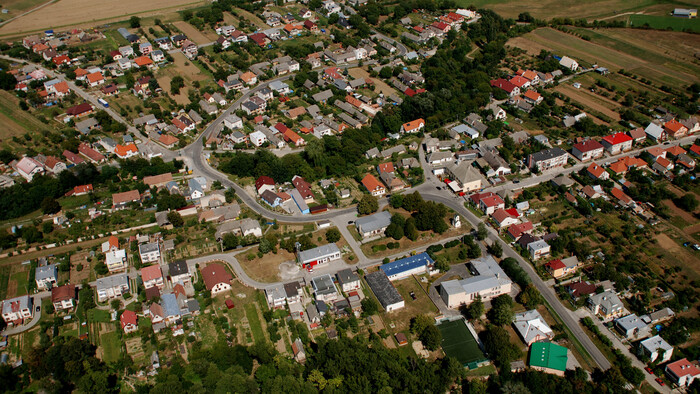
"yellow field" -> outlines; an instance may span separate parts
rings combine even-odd
[[[159,15],[166,11],[174,11],[205,3],[201,0],[152,0],[148,1],[136,0],[122,0],[118,2],[108,2],[101,0],[62,0],[12,21],[0,28],[0,35],[10,35],[40,31],[51,28],[57,28],[77,26],[82,27],[92,27],[106,22],[126,19],[133,15],[144,16]]]

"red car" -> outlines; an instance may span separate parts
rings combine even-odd
[[[651,368],[649,367],[645,367],[644,370],[650,374],[654,375],[653,374],[653,372]]]
[[[662,386],[665,386],[665,384],[661,378],[657,378],[655,379],[658,384]]]

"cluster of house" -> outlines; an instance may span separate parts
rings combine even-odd
[[[361,183],[370,194],[378,197],[384,195],[387,191],[392,192],[400,191],[406,188],[406,184],[397,176],[396,171],[392,162],[380,163],[377,167],[377,171],[381,180],[381,182],[373,175],[369,173],[361,180]]]
[[[110,53],[114,61],[118,63],[119,68],[125,70],[134,67],[156,67],[156,63],[161,63],[166,60],[164,53],[174,49],[178,48],[190,59],[194,59],[198,53],[198,49],[197,45],[188,39],[186,35],[182,34],[161,37],[154,39],[154,44],[150,43],[146,38],[141,38],[137,35],[129,32],[126,28],[118,28],[118,33],[124,37],[132,45],[121,47],[117,50]],[[138,43],[138,53],[140,56],[134,58],[135,65],[130,65],[129,58],[136,55],[132,47]],[[145,58],[150,58],[151,62],[147,62]],[[135,61],[141,57],[140,63]],[[127,61],[119,61],[122,59],[127,59]]]
[[[563,376],[567,368],[568,356],[568,350],[564,347],[552,342],[555,335],[553,331],[539,312],[535,309],[516,314],[515,315],[512,323],[515,330],[523,341],[529,348],[529,354],[528,361],[530,368],[547,373]]]
[[[278,187],[273,179],[267,176],[262,176],[256,179],[255,184],[256,191],[261,200],[271,207],[279,207],[290,213],[313,214],[326,211],[328,208],[328,204],[316,204],[310,207],[309,204],[315,204],[315,196],[312,189],[312,185],[299,175],[295,175],[292,179],[291,185],[287,184]]]
[[[504,78],[495,79],[490,81],[491,86],[502,90],[509,95],[508,104],[513,106],[528,113],[544,99],[536,90],[537,86],[542,86],[553,83],[555,79],[563,75],[560,70],[556,70],[551,73],[544,73],[533,70],[524,70],[520,69],[508,79]]]
[[[401,37],[418,44],[426,44],[430,39],[435,38],[441,42],[449,31],[459,31],[464,23],[469,23],[476,20],[477,15],[474,11],[466,9],[458,9],[454,12],[450,12],[435,18],[435,21],[429,25],[425,24],[414,24],[409,17],[405,17],[400,20],[401,24],[407,28],[410,32],[403,32]]]
[[[25,156],[18,160],[14,160],[9,163],[10,167],[15,171],[15,175],[19,175],[28,182],[32,181],[33,177],[39,175],[57,175],[68,168],[64,162],[53,156],[47,156],[40,154],[34,157]],[[11,186],[11,184],[7,184],[7,186]]]

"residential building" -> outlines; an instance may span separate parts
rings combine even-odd
[[[616,329],[627,339],[635,339],[644,338],[648,336],[650,332],[650,329],[647,324],[640,319],[636,314],[631,314],[626,316],[615,319],[614,322]]]
[[[158,262],[160,258],[160,248],[159,244],[156,240],[155,242],[146,243],[139,245],[139,253],[142,263],[146,264],[153,262]]]
[[[315,277],[311,279],[311,283],[316,300],[328,303],[328,302],[332,302],[338,299],[340,295],[338,293],[331,276],[327,274],[321,276]]]
[[[471,268],[477,275],[465,279],[444,281],[440,286],[439,293],[448,308],[457,308],[462,305],[468,305],[480,296],[483,301],[488,301],[502,294],[507,294],[511,292],[512,282],[491,255],[473,260],[469,263]]]
[[[371,215],[359,218],[355,222],[355,226],[358,232],[362,237],[364,239],[382,235],[391,222],[391,213],[387,211],[382,211]]]
[[[34,176],[40,174],[44,174],[44,167],[36,160],[30,157],[25,156],[21,159],[15,164],[15,168],[19,174],[29,182],[31,182]]]
[[[548,342],[538,342],[531,345],[529,360],[530,367],[536,370],[560,376],[564,376],[568,359],[568,350],[564,347]]]
[[[282,284],[276,284],[278,285],[268,287],[264,290],[268,304],[271,309],[279,309],[284,307],[286,299],[284,288]]]
[[[586,161],[594,159],[603,156],[604,150],[604,146],[597,141],[591,139],[580,143],[574,144],[572,148],[572,155],[581,161]]]
[[[543,172],[552,169],[562,167],[567,163],[568,155],[565,151],[559,148],[552,148],[529,155],[527,162],[529,168],[538,170]]]
[[[223,265],[216,263],[211,263],[201,269],[202,278],[205,284],[205,287],[210,291],[212,296],[213,296],[231,289],[230,283],[233,278]]]
[[[2,301],[2,315],[3,319],[7,324],[9,326],[15,326],[23,324],[28,319],[32,319],[34,312],[33,303],[33,299],[27,295],[25,295]]]
[[[61,286],[51,288],[51,300],[55,310],[56,311],[70,310],[75,306],[76,290],[75,285],[68,284]]]
[[[569,69],[574,72],[578,70],[579,66],[579,64],[575,60],[570,58],[566,56],[562,56],[564,57],[561,57],[560,62],[559,62],[561,66]]]
[[[619,316],[623,313],[624,307],[621,301],[615,292],[610,290],[597,294],[591,295],[587,302],[588,307],[592,312],[593,314],[598,315],[607,320]]]
[[[640,342],[639,345],[639,354],[643,355],[649,358],[650,362],[661,364],[670,361],[673,353],[673,347],[657,334]]]
[[[179,282],[186,283],[190,282],[191,274],[190,276],[189,268],[185,260],[177,260],[168,264],[168,273],[170,277],[171,281],[173,285]]]
[[[302,300],[303,296],[303,289],[301,285],[298,281],[295,281],[284,284],[283,286],[286,300],[288,304],[298,303]]]
[[[694,380],[700,377],[700,370],[695,364],[690,362],[685,357],[683,359],[667,364],[665,371],[668,378],[680,387],[687,387],[691,385]]]
[[[302,265],[302,267],[310,270],[314,268],[315,266],[325,264],[337,260],[341,258],[341,253],[335,243],[331,243],[307,250],[298,252],[297,255],[298,262]]]
[[[389,280],[384,272],[384,271],[379,270],[366,275],[365,278],[370,287],[370,288],[377,298],[384,309],[389,312],[405,307],[403,298]]]
[[[587,168],[587,172],[588,176],[594,179],[605,180],[609,179],[609,173],[603,168],[594,162]]]
[[[569,294],[572,298],[576,300],[581,296],[587,296],[596,292],[596,287],[594,284],[587,282],[576,282],[566,285],[566,289]]]
[[[545,264],[545,269],[556,279],[566,276],[570,274],[575,273],[579,265],[579,262],[576,256],[572,256],[561,260],[563,259],[556,259],[552,260]]]
[[[676,139],[684,137],[688,132],[688,128],[681,123],[674,119],[672,119],[664,124],[664,130],[667,136],[671,137]]]
[[[129,203],[136,202],[140,203],[141,197],[138,190],[133,190],[125,192],[117,193],[112,195],[113,208],[118,210],[119,209],[124,209]]]
[[[362,180],[363,185],[371,195],[376,196],[380,196],[386,193],[386,188],[371,174],[367,174]]]
[[[121,327],[125,334],[127,334],[138,331],[138,318],[135,312],[127,309],[122,313],[120,317],[120,321]]]
[[[154,287],[161,289],[164,287],[164,282],[163,275],[161,271],[160,265],[156,264],[154,265],[148,266],[141,269],[140,272],[144,287],[147,289]]]
[[[51,288],[56,285],[58,276],[58,269],[56,264],[47,264],[49,265],[38,266],[35,270],[35,281],[38,289],[43,291]]]
[[[347,293],[352,291],[357,290],[361,287],[360,279],[358,275],[350,269],[348,268],[337,272],[336,276],[343,292]]]
[[[605,149],[609,154],[614,155],[618,154],[631,149],[633,141],[632,137],[624,133],[620,132],[615,134],[607,136],[602,138],[602,143]]]
[[[401,134],[412,133],[417,133],[421,131],[425,126],[425,122],[424,119],[420,118],[403,124],[400,129],[399,131]]]
[[[404,279],[414,275],[430,274],[433,270],[434,262],[428,254],[424,252],[416,255],[407,257],[382,265],[379,267],[386,275],[390,281],[394,281]]]
[[[111,272],[120,271],[126,269],[127,265],[126,251],[123,249],[118,250],[111,250],[105,253],[105,263],[110,273]]]
[[[551,340],[554,336],[554,332],[547,324],[539,312],[535,309],[517,314],[514,317],[513,325],[523,341],[529,346],[536,342]]]
[[[458,193],[467,193],[475,190],[479,190],[482,186],[484,178],[474,166],[469,161],[462,161],[458,164],[451,164],[447,166],[445,170],[447,174],[456,184],[453,189],[458,190]]]
[[[492,192],[488,192],[486,193],[476,193],[470,196],[470,200],[483,211],[486,215],[490,215],[498,209],[505,209],[505,201],[498,195]]]
[[[98,302],[104,302],[109,299],[118,297],[125,293],[129,292],[129,281],[127,273],[122,273],[106,277],[97,279],[96,283],[97,297]]]
[[[531,259],[536,260],[545,257],[549,256],[551,249],[550,245],[548,245],[546,241],[542,240],[538,240],[527,244],[527,248],[530,255]]]

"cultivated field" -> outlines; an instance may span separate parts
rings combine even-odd
[[[562,84],[555,88],[555,90],[569,97],[573,100],[580,103],[585,106],[601,113],[617,121],[621,119],[618,113],[609,108],[614,108],[619,107],[619,104],[614,101],[595,94],[589,90],[583,88],[577,89],[570,85],[566,84]]]
[[[0,126],[0,143],[15,136],[20,136],[28,132],[34,132],[47,128],[45,124],[41,122],[27,112],[21,110],[18,103],[19,101],[12,93],[5,91],[0,91]]]
[[[575,58],[584,66],[595,64],[606,67],[613,71],[624,69],[649,79],[656,83],[680,87],[700,80],[700,69],[696,64],[657,52],[664,51],[663,46],[652,41],[660,36],[671,35],[663,38],[664,41],[683,41],[673,45],[671,49],[664,52],[675,53],[687,45],[697,47],[699,38],[689,34],[666,32],[652,32],[624,29],[602,29],[598,30],[578,29],[590,33],[591,41],[587,41],[570,34],[547,28],[542,28],[509,41],[508,45],[520,48],[533,55],[539,54],[542,49],[548,50],[560,55],[567,55]],[[596,34],[601,36],[598,43]],[[652,34],[645,39],[647,32]]]
[[[9,10],[7,14],[2,14],[2,19],[5,20],[21,15],[21,14],[37,7],[41,5],[49,2],[49,0],[7,0],[2,2],[1,8]]]
[[[686,19],[669,16],[645,15],[630,15],[629,20],[629,25],[631,26],[640,27],[646,25],[656,29],[671,29],[675,31],[682,31],[689,29],[696,32],[700,32],[700,20],[696,19]]]
[[[10,35],[44,30],[50,28],[57,28],[73,26],[91,27],[105,22],[123,19],[132,15],[144,16],[159,15],[166,11],[174,11],[205,3],[200,0],[152,0],[148,1],[134,0],[123,0],[117,3],[105,3],[101,6],[91,0],[62,0],[12,21],[0,28],[0,35]]]
[[[219,37],[212,31],[208,30],[202,33],[193,26],[186,22],[182,21],[179,21],[171,23],[191,40],[198,45],[206,44],[216,40]]]
[[[625,0],[523,0],[519,1],[497,0],[456,0],[457,5],[461,7],[468,7],[473,5],[479,8],[487,8],[495,11],[504,17],[517,18],[520,13],[528,12],[536,18],[549,19],[558,17],[575,19],[586,18],[590,20],[608,18],[627,13],[656,11],[659,0],[637,0],[633,1]],[[672,4],[665,4],[665,9],[670,10],[674,8]],[[684,3],[676,3],[680,8]]]

